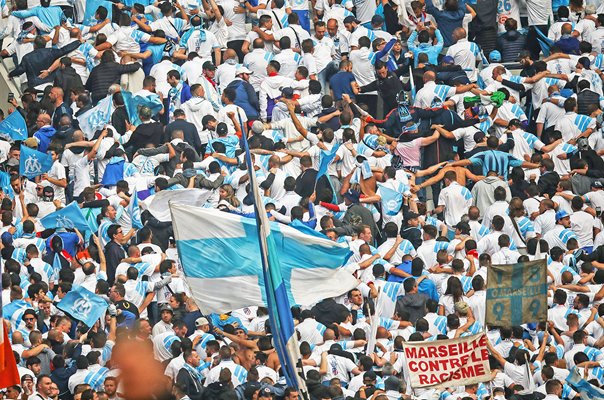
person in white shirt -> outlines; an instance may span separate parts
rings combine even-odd
[[[515,264],[518,260],[521,254],[509,248],[510,244],[510,237],[505,234],[501,234],[498,239],[498,243],[500,250],[496,252],[492,255],[492,264],[502,265],[506,265]]]
[[[417,92],[414,103],[415,107],[425,108],[440,107],[447,99],[456,94],[465,93],[477,87],[475,84],[457,86],[453,87],[445,85],[436,85],[436,74],[432,71],[428,71],[424,73],[423,78],[424,86]]]
[[[292,49],[290,36],[284,36],[279,39],[280,52],[276,55],[275,54],[274,60],[279,62],[280,66],[279,72],[282,76],[293,79],[295,72],[298,67],[302,62],[302,58],[300,54]]]
[[[477,44],[469,41],[468,42],[466,30],[460,27],[453,31],[453,39],[457,42],[448,48],[446,55],[454,58],[456,65],[460,65],[467,75],[471,82],[476,82],[478,77],[478,71],[476,67],[476,61],[482,61],[482,55],[481,50]]]
[[[275,105],[275,99],[281,96],[281,89],[284,88],[291,87],[293,79],[280,75],[281,65],[277,60],[273,60],[268,63],[266,70],[268,77],[264,80],[260,86],[259,100],[260,112],[260,118],[265,121],[270,120],[272,116],[272,111]]]
[[[472,193],[464,186],[462,186],[457,183],[457,175],[455,171],[449,171],[445,173],[444,180],[445,187],[440,193],[438,201],[438,207],[433,210],[433,214],[437,214],[444,211],[445,215],[445,222],[450,228],[456,225],[460,222],[462,215],[467,213],[469,208],[472,204]]]
[[[593,250],[594,242],[594,236],[598,234],[600,230],[597,228],[594,216],[583,210],[584,206],[584,200],[579,196],[575,196],[571,201],[572,214],[570,216],[570,228],[577,236],[579,247],[582,248],[589,253]]]

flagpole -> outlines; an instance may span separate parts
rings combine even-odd
[[[301,394],[304,399],[308,399],[304,380],[301,380],[296,367],[302,363],[294,330],[290,338],[284,338],[281,330],[282,322],[286,321],[286,326],[290,323],[293,331],[293,320],[290,307],[287,309],[289,321],[281,320],[279,316],[283,317],[284,312],[278,313],[278,295],[283,296],[283,281],[275,287],[273,280],[275,276],[269,270],[269,259],[273,259],[278,266],[278,260],[275,260],[276,256],[272,251],[269,255],[269,248],[273,240],[270,234],[270,226],[265,226],[268,221],[265,211],[257,199],[260,195],[257,191],[255,172],[250,153],[244,126],[239,110],[236,111],[242,132],[242,140],[245,153],[245,158],[249,176],[250,189],[254,199],[254,208],[256,215],[256,223],[262,266],[265,295],[268,310],[272,336],[281,364],[282,371],[289,385],[294,386]],[[286,297],[285,302],[289,303]]]

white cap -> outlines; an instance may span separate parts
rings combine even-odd
[[[253,74],[253,71],[250,71],[249,69],[242,65],[241,65],[237,67],[236,71],[236,75],[243,74],[243,73],[248,74]]]

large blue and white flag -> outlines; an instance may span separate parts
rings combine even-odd
[[[158,94],[152,94],[148,96],[134,95],[130,92],[122,91],[122,93],[126,109],[131,123],[136,126],[140,125],[142,123],[139,117],[138,112],[140,107],[145,106],[149,107],[153,115],[159,113],[163,107],[162,101]]]
[[[570,374],[566,377],[566,382],[576,390],[579,394],[582,400],[604,400],[604,390],[598,387],[591,384],[581,376],[581,372],[585,370],[582,368],[574,367]]]
[[[4,138],[10,141],[22,141],[28,138],[28,132],[26,122],[22,114],[18,111],[14,111],[0,123],[0,137]]]
[[[92,231],[81,209],[75,201],[74,201],[67,206],[54,212],[49,214],[41,219],[40,222],[46,229],[58,228],[71,229],[77,228],[80,232]]]
[[[88,140],[92,139],[96,131],[104,129],[106,125],[110,123],[111,117],[114,110],[112,96],[109,95],[103,99],[94,107],[76,118],[78,119],[80,128],[83,132]]]
[[[47,172],[51,169],[53,162],[51,155],[44,153],[38,151],[22,145],[20,152],[20,162],[19,171],[20,175],[29,178],[34,178]]]
[[[177,200],[170,202],[173,226],[179,254],[184,271],[197,303],[204,314],[225,312],[254,305],[266,306],[266,301],[255,219],[238,215],[184,204],[175,204]],[[305,234],[296,229],[286,225],[271,223],[271,230],[276,242],[276,249],[280,262],[281,270],[290,304],[311,305],[325,298],[339,296],[357,285],[357,281],[347,272],[340,268],[346,261],[350,252],[345,244],[333,242],[328,239]]]
[[[127,208],[127,211],[131,219],[132,228],[139,229],[143,228],[143,224],[141,218],[141,212],[139,206],[138,192],[135,190],[130,198],[130,202]]]
[[[92,327],[104,314],[108,306],[107,302],[101,297],[93,293],[81,286],[74,286],[74,288],[66,294],[64,298],[57,304],[57,308],[63,311],[76,319],[85,323],[88,327]]]

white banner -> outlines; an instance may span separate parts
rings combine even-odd
[[[490,381],[489,355],[487,347],[487,334],[481,334],[454,339],[428,342],[407,342],[403,344],[411,386],[417,388],[450,387]]]

